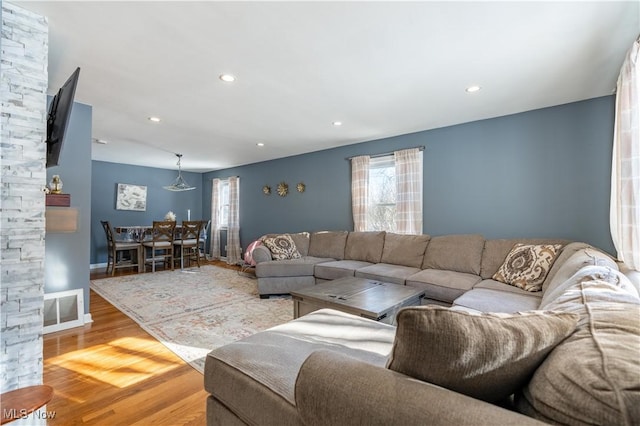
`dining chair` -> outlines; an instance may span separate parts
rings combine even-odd
[[[192,260],[196,260],[198,267],[200,267],[199,240],[203,222],[201,221],[183,221],[181,227],[180,238],[173,241],[174,249],[177,248],[180,252],[180,268],[183,269],[184,267],[185,251],[190,265]]]
[[[206,259],[206,250],[209,230],[211,224],[211,220],[208,220],[205,226],[205,221],[201,222],[203,223],[200,234],[198,246],[198,254],[201,259]]]
[[[164,263],[169,263],[173,271],[174,265],[173,259],[174,255],[173,245],[176,222],[174,221],[153,221],[153,226],[151,230],[151,235],[150,239],[143,242],[142,244],[145,248],[145,265],[150,262],[152,266],[152,272],[155,272],[157,261],[161,260]]]
[[[109,221],[101,221],[106,236],[107,242],[108,259],[106,271],[107,275],[111,269],[111,276],[115,275],[115,270],[121,268],[128,268],[137,267],[139,273],[143,271],[142,252],[142,247],[139,242],[129,241],[120,241],[116,239],[112,228]],[[129,252],[131,258],[127,259],[124,259],[121,252]],[[135,257],[132,255],[135,250]]]

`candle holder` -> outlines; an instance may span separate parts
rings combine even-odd
[[[51,181],[49,185],[50,193],[53,194],[61,194],[62,192],[63,183],[59,175],[53,175]]]

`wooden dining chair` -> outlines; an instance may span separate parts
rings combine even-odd
[[[211,223],[211,219],[207,221],[202,221],[202,226],[199,239],[198,248],[198,254],[200,259],[206,260],[206,253],[208,236]]]
[[[164,263],[169,263],[173,271],[174,265],[173,259],[174,255],[173,245],[176,222],[174,221],[153,221],[153,226],[151,230],[151,238],[143,242],[142,244],[145,248],[145,265],[150,262],[152,266],[152,272],[155,272],[156,262],[160,260]]]
[[[198,263],[198,269],[200,266],[200,257],[198,251],[200,232],[202,229],[202,220],[195,220],[193,221],[182,221],[182,227],[180,231],[180,238],[173,241],[174,252],[176,248],[180,251],[180,269],[184,268],[185,253],[189,261],[190,266],[193,259]]]
[[[121,268],[130,268],[137,267],[139,272],[143,272],[142,252],[143,248],[139,242],[129,241],[117,241],[109,221],[101,221],[106,236],[107,242],[108,259],[106,271],[107,275],[111,269],[111,276],[115,275],[115,270]],[[129,252],[130,256],[127,260],[122,256],[122,252]],[[133,254],[135,250],[135,258]]]

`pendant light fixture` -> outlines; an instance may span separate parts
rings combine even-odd
[[[163,188],[170,191],[186,191],[195,189],[195,187],[188,185],[184,179],[181,174],[181,160],[182,154],[174,154],[179,158],[177,163],[178,167],[178,175],[172,184],[168,186],[164,186]]]

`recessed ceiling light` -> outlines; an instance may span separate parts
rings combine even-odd
[[[154,122],[158,123],[159,122],[162,120],[158,117],[150,116],[152,117],[148,117],[148,120]]]
[[[260,142],[255,144],[259,147],[264,147],[265,145],[264,143]]]
[[[466,88],[465,91],[468,93],[473,93],[477,92],[481,90],[481,87],[477,85],[473,85]]]
[[[334,121],[332,124],[335,126],[341,126],[343,123],[340,121]]]
[[[230,74],[221,74],[219,77],[219,79],[225,82],[234,82],[236,79],[236,77]]]
[[[103,139],[95,138],[93,138],[93,142],[99,144],[105,145],[108,144],[108,141]]]

